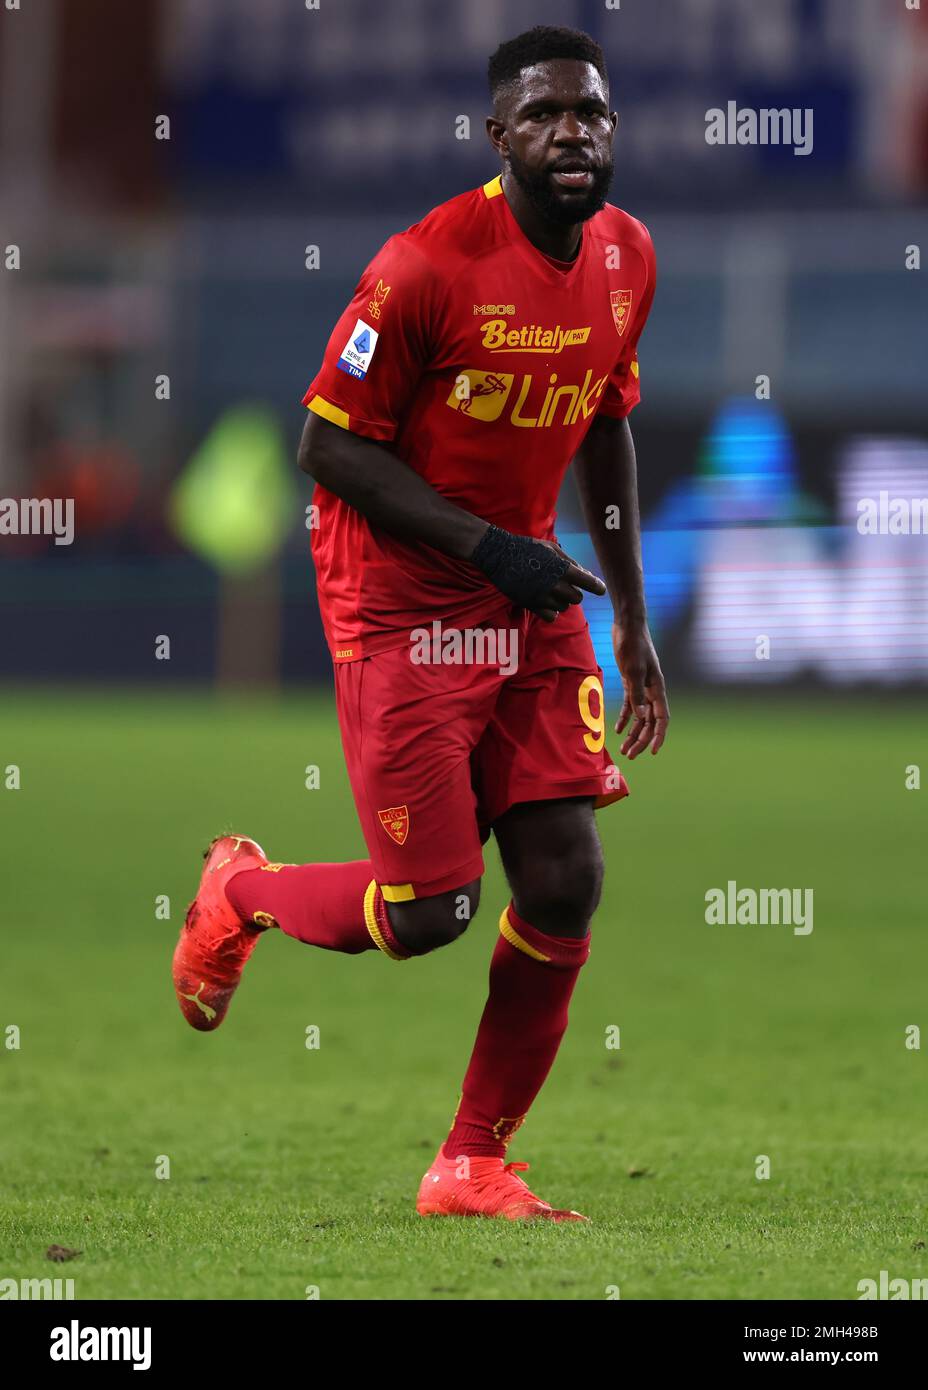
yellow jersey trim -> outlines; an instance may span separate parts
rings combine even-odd
[[[349,415],[344,411],[333,405],[317,394],[309,403],[308,409],[334,424],[346,430],[350,429]]]
[[[512,925],[508,917],[508,906],[503,912],[500,919],[499,928],[501,934],[512,946],[535,960],[547,963],[551,958],[543,954],[521,938]]]
[[[492,179],[483,185],[483,191],[487,199],[493,198],[502,194],[501,175],[497,175],[494,179]]]

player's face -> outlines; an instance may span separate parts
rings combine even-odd
[[[613,176],[612,146],[617,116],[609,111],[607,90],[595,67],[578,60],[551,60],[524,70],[490,125],[490,133],[519,186],[544,218],[559,225],[580,223],[591,217],[603,207]]]

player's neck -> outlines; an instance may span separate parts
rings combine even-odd
[[[565,225],[554,224],[542,217],[519,185],[505,170],[501,180],[504,195],[511,211],[520,229],[531,243],[544,254],[566,262],[573,260],[578,253],[582,236],[582,223]]]

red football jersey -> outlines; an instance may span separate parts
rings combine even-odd
[[[566,269],[538,250],[519,228],[497,178],[441,205],[415,226],[391,238],[368,267],[329,341],[322,367],[302,401],[326,420],[386,445],[453,503],[509,531],[538,538],[552,538],[557,498],[566,471],[597,411],[622,419],[640,400],[636,345],[653,301],[655,254],[645,226],[610,204],[583,225],[579,255]],[[438,619],[459,628],[506,607],[509,601],[475,568],[424,545],[395,540],[320,485],[316,487],[318,523],[311,536],[323,625],[335,661],[354,660],[408,641],[410,629]]]

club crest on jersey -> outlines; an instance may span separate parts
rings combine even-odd
[[[388,835],[399,845],[403,845],[407,838],[409,827],[409,813],[406,805],[378,811],[378,815],[383,828]]]
[[[388,285],[384,286],[383,281],[379,279],[373,294],[373,296],[368,305],[368,310],[370,314],[375,320],[379,320],[387,297],[390,293],[392,287]]]
[[[375,351],[379,337],[379,332],[370,325],[359,319],[336,364],[339,369],[360,380],[365,378]]]
[[[630,316],[633,294],[632,290],[615,290],[610,292],[610,300],[614,322],[620,336],[624,335]]]

